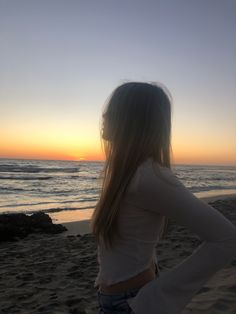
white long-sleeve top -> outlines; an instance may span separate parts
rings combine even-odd
[[[158,258],[154,253],[163,222],[163,215],[171,218],[178,224],[186,227],[201,238],[203,242],[194,251],[194,252],[171,270],[159,273],[159,277],[144,285],[139,291],[136,296],[127,300],[135,314],[180,314],[198,290],[219,270],[228,264],[236,255],[236,227],[216,209],[199,199],[187,189],[171,170],[154,162],[149,158],[139,166],[127,190],[119,215],[119,227],[123,238],[112,251],[106,251],[103,246],[98,246],[99,273],[95,281],[95,286],[102,282],[109,285],[132,277],[150,267],[153,260],[157,263]]]

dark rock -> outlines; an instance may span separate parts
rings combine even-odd
[[[60,224],[53,224],[50,216],[42,212],[37,212],[29,216],[23,213],[19,213],[3,214],[0,215],[0,242],[7,241],[16,241],[17,239],[21,239],[25,237],[31,233],[47,233],[54,234],[63,232],[68,230],[66,227]]]

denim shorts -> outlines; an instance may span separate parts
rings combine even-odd
[[[140,287],[138,288],[134,288],[122,293],[115,293],[117,294],[111,293],[105,293],[101,292],[98,288],[97,293],[97,295],[99,307],[99,314],[124,314],[128,313],[130,314],[134,313],[130,307],[127,301],[127,299],[134,297],[138,292],[141,288]]]
[[[139,291],[142,287],[138,287],[140,288],[129,289],[128,291],[121,293],[116,294],[112,293],[102,293],[98,287],[97,293],[97,297],[99,306],[99,314],[130,314],[134,314],[133,310],[132,310],[127,301],[127,299],[134,297]],[[155,272],[157,278],[159,275],[159,269],[155,263]]]

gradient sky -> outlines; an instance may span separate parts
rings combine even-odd
[[[132,80],[161,82],[169,89],[173,97],[172,118],[172,144],[175,163],[236,164],[236,5],[236,1],[201,0],[149,1],[121,0],[117,1],[43,0],[38,1],[30,0],[0,0],[0,157],[41,159],[104,160],[99,134],[100,118],[105,101],[115,87],[123,82]]]

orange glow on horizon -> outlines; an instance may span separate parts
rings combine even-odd
[[[0,158],[19,159],[51,160],[86,161],[105,161],[105,156],[100,152],[89,152],[86,154],[81,155],[77,154],[63,152],[63,149],[59,151],[53,150],[49,151],[31,150],[26,151],[12,150],[8,149],[1,153]],[[236,165],[236,161],[233,156],[226,158],[225,154],[219,155],[211,155],[210,152],[206,153],[201,153],[195,154],[190,152],[186,153],[177,152],[179,153],[174,154],[172,158],[172,164],[229,164]]]
[[[75,133],[56,130],[56,131],[50,133],[45,130],[38,132],[34,129],[33,132],[14,132],[6,134],[0,142],[0,158],[25,159],[58,160],[87,161],[105,161],[105,154],[102,152],[100,139],[93,134],[85,133],[87,135],[82,137]],[[190,141],[190,139],[183,141],[181,141],[176,137],[172,146],[173,153],[172,160],[172,164],[236,164],[236,159],[235,148],[230,145],[226,146],[224,149],[208,139],[205,143],[202,139]]]

